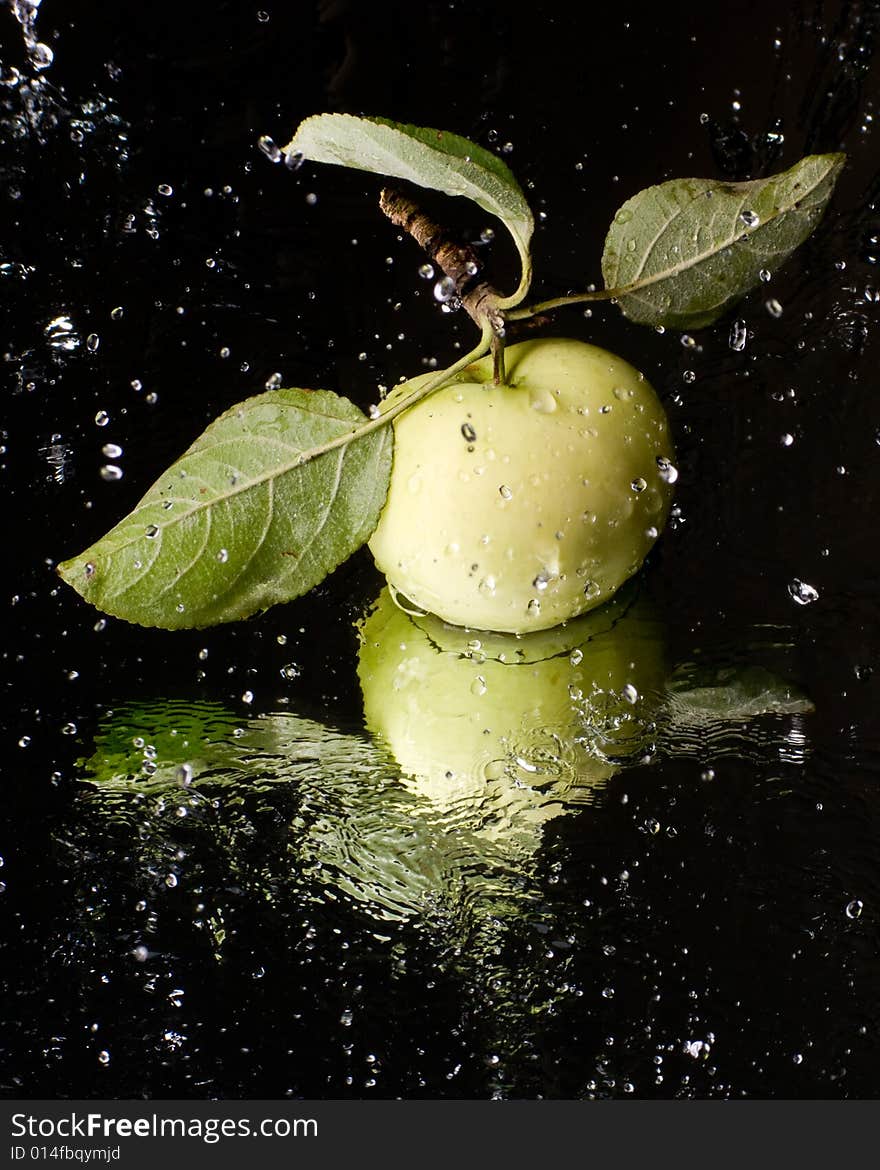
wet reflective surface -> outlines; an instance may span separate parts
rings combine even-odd
[[[390,7],[370,21],[354,6],[216,5],[169,22],[128,7],[94,17],[48,1],[0,7],[3,225],[0,239],[6,576],[0,894],[4,993],[0,1001],[0,1089],[6,1097],[875,1097],[880,1089],[878,598],[880,218],[877,163],[878,15],[873,5],[748,5],[679,22],[560,15],[535,24],[489,5]],[[817,236],[727,319],[690,337],[628,325],[611,306],[557,313],[552,329],[612,348],[645,372],[667,406],[678,455],[677,512],[631,592],[542,642],[459,633],[393,608],[365,550],[308,597],[240,625],[168,634],[102,618],[56,580],[53,565],[107,530],[219,411],[270,384],[336,388],[366,407],[383,386],[453,359],[473,327],[435,298],[418,248],[386,224],[368,178],[272,161],[301,118],[325,108],[376,113],[456,130],[504,154],[539,214],[535,296],[556,295],[597,280],[603,235],[617,206],[642,186],[687,173],[737,180],[782,169],[807,152],[846,149],[850,163]],[[501,283],[515,271],[500,231],[484,247]],[[479,240],[484,218],[453,205],[448,216]]]

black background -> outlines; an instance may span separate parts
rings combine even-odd
[[[694,10],[621,4],[537,13],[485,3],[97,5],[43,1],[35,28],[56,59],[38,75],[10,8],[0,10],[3,63],[22,79],[2,88],[0,264],[5,592],[2,822],[4,966],[0,1084],[10,1097],[657,1096],[876,1097],[878,1088],[877,652],[878,352],[878,126],[880,9],[870,3],[725,3]],[[807,153],[846,149],[849,161],[828,216],[791,262],[735,311],[749,331],[742,353],[729,347],[730,318],[695,335],[696,345],[627,323],[612,306],[558,313],[551,329],[610,347],[644,371],[667,404],[679,454],[679,520],[663,537],[646,571],[676,662],[754,660],[792,676],[815,702],[804,752],[780,755],[783,720],[715,740],[669,739],[653,768],[621,772],[599,804],[547,829],[529,904],[488,954],[460,922],[446,939],[410,920],[380,937],[362,902],[324,899],[320,882],[291,863],[288,825],[303,811],[293,788],[243,801],[224,851],[205,835],[142,828],[137,808],[98,815],[80,767],[108,710],[126,702],[220,703],[244,719],[279,706],[347,731],[361,726],[354,623],[382,583],[363,551],[308,597],[236,627],[171,634],[106,623],[56,580],[53,566],[106,531],[213,417],[281,372],[284,384],[338,389],[365,406],[386,386],[472,344],[473,328],[463,314],[442,314],[417,270],[424,257],[377,212],[378,180],[332,168],[274,166],[257,145],[264,134],[283,146],[303,117],[326,110],[368,113],[454,130],[504,154],[537,213],[535,297],[554,296],[598,280],[602,240],[615,209],[639,188],[683,174],[739,180],[779,171]],[[151,865],[183,840],[192,860],[191,890],[155,898],[155,961],[133,965],[132,948],[144,934],[132,911]],[[206,946],[196,906],[215,900],[232,926],[223,963]],[[67,314],[81,343],[67,352],[51,347],[45,325]],[[101,480],[106,442],[123,447],[119,482]],[[499,230],[492,260],[500,281],[516,271]],[[819,600],[798,607],[787,588],[795,578],[815,586]],[[448,217],[474,233],[485,224],[453,206]],[[651,816],[678,835],[637,832]],[[300,676],[282,681],[280,668],[294,659]]]

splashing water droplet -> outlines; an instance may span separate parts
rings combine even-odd
[[[428,263],[424,263],[419,267],[418,272],[419,276],[425,280],[429,280],[433,278],[435,273],[434,267]]]
[[[108,464],[101,467],[99,473],[102,479],[107,482],[115,482],[120,480],[123,476],[123,471],[119,466],[112,464]]]
[[[271,137],[267,135],[263,135],[259,137],[257,145],[261,152],[273,163],[279,163],[282,158],[282,152]]]
[[[751,228],[758,226],[760,222],[760,218],[757,213],[751,210],[743,210],[740,214],[741,221],[747,226]]]
[[[439,303],[446,303],[453,297],[456,291],[455,281],[450,276],[445,276],[435,283],[433,291],[434,297]]]
[[[737,319],[732,323],[729,336],[729,347],[736,352],[741,352],[745,349],[747,340],[747,330],[745,322],[741,319]]]
[[[863,909],[863,902],[857,898],[848,903],[844,911],[849,919],[856,919],[861,916]]]
[[[677,480],[679,476],[678,470],[668,458],[658,456],[656,460],[660,478],[669,484],[674,484]]]
[[[633,705],[639,700],[639,693],[636,687],[630,683],[626,683],[622,689],[621,694],[625,701]]]
[[[800,605],[806,605],[816,601],[819,597],[819,592],[815,587],[796,578],[789,583],[788,588],[789,594],[796,603]]]
[[[99,410],[96,414],[94,420],[96,426],[103,427],[108,425],[110,421],[110,414],[105,410]]]
[[[115,459],[120,457],[123,453],[122,447],[114,443],[107,443],[102,448],[102,454],[109,459]]]
[[[477,437],[476,432],[472,425],[466,422],[461,427],[461,433],[467,443],[474,443]]]
[[[774,298],[770,298],[765,303],[765,307],[768,313],[773,317],[777,319],[781,317],[783,313],[783,308],[780,302]]]

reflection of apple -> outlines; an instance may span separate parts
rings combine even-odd
[[[666,522],[675,474],[666,414],[650,385],[631,365],[607,351],[575,340],[544,339],[512,345],[505,353],[509,386],[494,386],[491,358],[481,359],[396,420],[393,470],[388,498],[369,546],[391,585],[427,611],[460,626],[520,633],[548,628],[607,601],[640,566]],[[391,398],[418,386],[424,375],[396,390]]]
[[[362,627],[359,666],[367,727],[390,747],[411,787],[446,817],[506,834],[535,828],[561,810],[560,803],[588,799],[591,789],[614,774],[617,758],[630,756],[645,746],[649,722],[665,680],[661,626],[651,618],[649,607],[626,590],[614,601],[563,626],[526,635],[474,634],[429,616],[413,617],[400,610],[386,588]]]

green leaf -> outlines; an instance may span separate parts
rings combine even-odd
[[[702,327],[715,321],[727,308],[761,282],[761,270],[775,271],[810,234],[824,212],[845,160],[845,154],[809,155],[783,174],[739,184],[697,179],[673,180],[641,191],[620,208],[606,238],[602,267],[606,288],[622,290],[616,299],[625,315],[634,322],[681,329]]]
[[[155,484],[127,517],[87,551],[59,566],[60,576],[100,610],[138,624],[171,629],[201,627],[244,618],[277,603],[288,601],[309,591],[371,536],[388,490],[393,433],[386,425],[352,437],[367,422],[359,408],[328,391],[280,389],[253,397],[223,414]]]
[[[502,221],[511,234],[517,247],[522,265],[522,278],[516,294],[500,303],[502,307],[518,303],[526,294],[531,278],[530,242],[534,228],[532,212],[519,185],[510,170],[501,159],[467,139],[445,131],[406,125],[379,118],[363,118],[345,114],[319,114],[304,120],[285,149],[285,154],[390,176],[454,196],[465,196]]]

